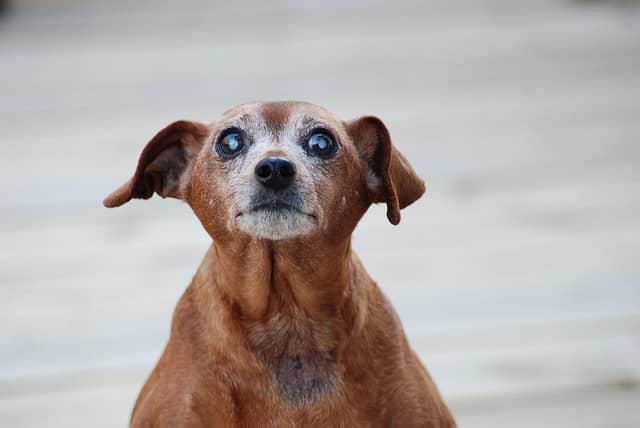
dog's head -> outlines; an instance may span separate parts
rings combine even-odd
[[[388,130],[380,119],[369,115],[349,122],[339,120],[326,110],[312,104],[300,102],[247,103],[227,111],[221,119],[209,125],[187,121],[175,121],[156,134],[143,150],[133,177],[104,200],[106,207],[120,206],[133,198],[149,199],[155,192],[162,196],[182,199],[190,205],[213,239],[222,239],[240,231],[260,239],[277,240],[321,233],[336,237],[349,235],[371,203],[382,202],[387,203],[387,217],[392,224],[400,222],[400,211],[424,194],[425,186],[404,157],[392,144]]]

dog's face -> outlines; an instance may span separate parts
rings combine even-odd
[[[329,213],[347,212],[347,202],[361,199],[356,193],[359,186],[345,186],[341,183],[360,183],[360,166],[353,145],[347,144],[348,138],[341,123],[320,108],[305,104],[277,104],[244,104],[227,112],[214,126],[211,138],[205,145],[195,165],[191,190],[192,198],[206,199],[191,203],[200,207],[208,205],[224,218],[224,225],[214,225],[214,229],[238,230],[260,238],[276,240],[311,234],[331,226]]]
[[[221,119],[208,126],[192,122],[181,121],[173,123],[158,133],[144,149],[134,177],[105,200],[106,206],[118,206],[133,198],[148,198],[155,192],[161,195],[180,198],[189,203],[211,237],[222,240],[240,232],[259,239],[278,240],[321,234],[341,238],[349,234],[372,202],[387,202],[389,220],[395,224],[399,221],[399,210],[419,197],[424,191],[424,183],[415,173],[406,160],[393,146],[386,128],[378,118],[365,117],[349,122],[340,121],[327,111],[315,105],[299,102],[277,102],[245,104],[227,111]]]

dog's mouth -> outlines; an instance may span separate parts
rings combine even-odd
[[[318,227],[320,223],[318,214],[311,208],[309,203],[300,195],[295,194],[282,195],[257,194],[244,207],[240,206],[235,215],[235,223],[239,229],[251,235],[261,238],[272,240],[286,239],[309,234]]]
[[[285,202],[279,201],[270,201],[252,205],[250,208],[244,211],[240,211],[236,216],[236,218],[247,214],[251,214],[261,212],[286,213],[288,212],[303,215],[311,218],[317,222],[317,216],[313,213],[307,212],[296,206]]]

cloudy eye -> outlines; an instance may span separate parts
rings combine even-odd
[[[244,146],[244,142],[241,133],[237,131],[233,130],[226,133],[220,138],[216,147],[219,154],[224,158],[229,158],[234,156],[241,152]]]
[[[307,149],[310,154],[326,158],[334,154],[336,148],[336,144],[333,139],[328,133],[322,132],[315,132],[308,138],[307,145]]]

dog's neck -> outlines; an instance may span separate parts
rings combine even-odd
[[[341,305],[345,290],[352,278],[352,263],[350,239],[331,244],[314,245],[302,240],[273,241],[246,239],[224,244],[213,243],[209,259],[216,287],[230,298],[239,311],[243,319],[250,321],[259,321],[284,311],[299,310],[312,320],[320,321],[324,318],[334,318]]]
[[[228,314],[217,320],[226,324],[225,329],[233,329],[245,338],[250,351],[265,365],[281,386],[284,394],[293,402],[306,402],[335,385],[335,358],[344,337],[351,330],[356,311],[349,304],[353,299],[354,264],[359,263],[352,253],[349,239],[336,244],[314,245],[308,242],[292,240],[284,241],[238,240],[229,245],[213,244],[199,273],[206,276],[218,299],[225,302],[222,311]],[[237,342],[238,350],[244,346]]]

